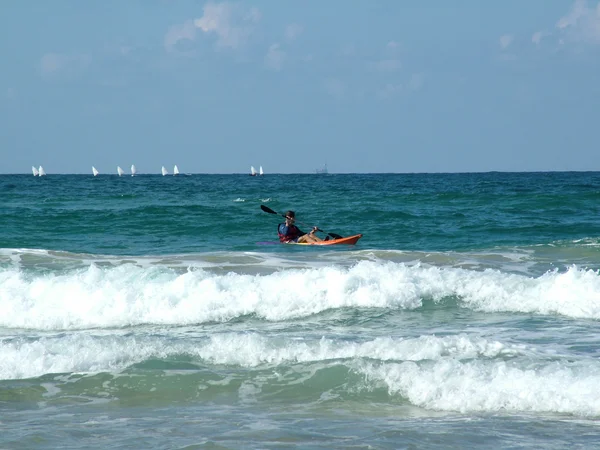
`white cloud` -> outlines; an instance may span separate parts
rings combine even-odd
[[[376,92],[377,97],[384,99],[389,99],[397,96],[402,94],[407,95],[411,93],[411,92],[415,92],[421,89],[424,83],[424,76],[419,73],[413,73],[407,83],[403,84],[399,83],[389,83],[387,84]]]
[[[119,47],[119,52],[122,56],[126,56],[130,54],[134,51],[135,51],[135,47],[133,46],[127,46],[123,45]]]
[[[567,34],[573,39],[600,45],[600,2],[597,3],[595,8],[589,7],[587,0],[576,0],[568,14],[559,19],[556,25],[559,30]]]
[[[330,78],[325,81],[324,86],[327,93],[332,96],[337,98],[341,98],[345,95],[346,87],[344,83],[340,80],[335,78]]]
[[[351,44],[344,46],[341,50],[341,54],[344,56],[354,56],[356,52],[355,46],[352,44]]]
[[[571,10],[567,15],[560,18],[557,24],[557,28],[562,29],[572,26],[575,26],[580,19],[587,14],[586,10],[587,10],[587,0],[576,0]]]
[[[270,69],[278,71],[282,69],[286,57],[286,53],[280,48],[279,44],[275,43],[270,46],[268,51],[265,57],[265,65]]]
[[[547,34],[544,32],[540,31],[533,33],[531,40],[533,44],[539,45],[541,42],[542,38],[546,36]]]
[[[261,14],[258,8],[252,7],[249,11],[249,12],[245,14],[244,19],[250,21],[254,23],[257,23],[261,18]]]
[[[286,27],[285,32],[285,38],[289,41],[295,40],[303,31],[303,27],[301,25],[295,24],[290,24]]]
[[[422,87],[424,83],[424,78],[422,74],[413,74],[409,82],[408,86],[410,90],[415,91],[420,90]]]
[[[196,34],[196,27],[191,19],[182,24],[173,25],[168,31],[165,36],[164,41],[164,45],[167,51],[173,51],[178,42],[182,40],[187,40],[194,41]]]
[[[215,35],[217,48],[228,48],[235,49],[241,47],[246,43],[253,31],[255,25],[261,18],[260,11],[255,8],[247,9],[236,3],[222,2],[223,3],[209,2],[204,5],[202,17],[187,21],[181,24],[176,24],[169,28],[164,38],[165,49],[170,52],[176,51],[178,43],[185,40],[192,41],[196,39],[198,30],[207,35]]]
[[[400,61],[397,59],[385,59],[370,63],[369,62],[369,67],[373,70],[380,72],[391,72],[399,70],[402,66]]]
[[[63,65],[67,58],[62,55],[54,53],[48,53],[43,55],[40,61],[40,65],[42,74],[47,75],[58,71]]]
[[[91,62],[91,58],[89,55],[81,54],[63,54],[50,52],[43,55],[40,60],[40,70],[42,75],[46,78],[58,76],[64,76],[71,77],[79,75],[88,67]]]
[[[499,41],[501,49],[504,50],[508,48],[511,44],[513,42],[514,38],[511,34],[507,34],[500,37]]]
[[[377,97],[384,99],[389,99],[398,95],[402,93],[403,89],[402,85],[398,84],[388,83],[385,87],[377,91]]]
[[[376,72],[393,72],[398,71],[403,67],[399,55],[399,44],[395,41],[388,41],[384,48],[381,58],[367,63],[367,68]]]
[[[208,2],[203,9],[203,17],[194,20],[194,25],[206,34],[215,34],[217,37],[217,46],[223,48],[238,48],[245,44],[252,32],[255,24],[260,20],[260,13],[255,7],[246,12],[240,5],[226,2],[220,3]]]

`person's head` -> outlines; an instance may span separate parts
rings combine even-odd
[[[285,213],[286,219],[286,220],[290,222],[294,222],[295,220],[295,212],[291,210],[289,210]]]

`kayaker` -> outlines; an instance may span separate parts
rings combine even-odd
[[[290,242],[307,243],[323,241],[319,237],[314,234],[318,228],[314,227],[309,233],[305,233],[298,228],[295,224],[295,212],[289,209],[285,214],[285,223],[280,223],[278,227],[278,233],[280,242],[285,243]]]

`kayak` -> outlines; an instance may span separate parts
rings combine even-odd
[[[326,241],[322,241],[307,243],[288,242],[287,244],[300,245],[313,245],[320,246],[337,245],[344,244],[348,245],[352,245],[356,244],[359,239],[364,235],[359,234],[351,236],[335,239],[331,239]]]

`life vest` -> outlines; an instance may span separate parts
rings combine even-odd
[[[288,234],[281,234],[280,229],[281,225],[285,225],[285,223],[280,223],[278,226],[278,234],[280,242],[284,243],[289,242],[293,240],[298,238],[304,234],[294,225],[292,225],[288,226]]]

